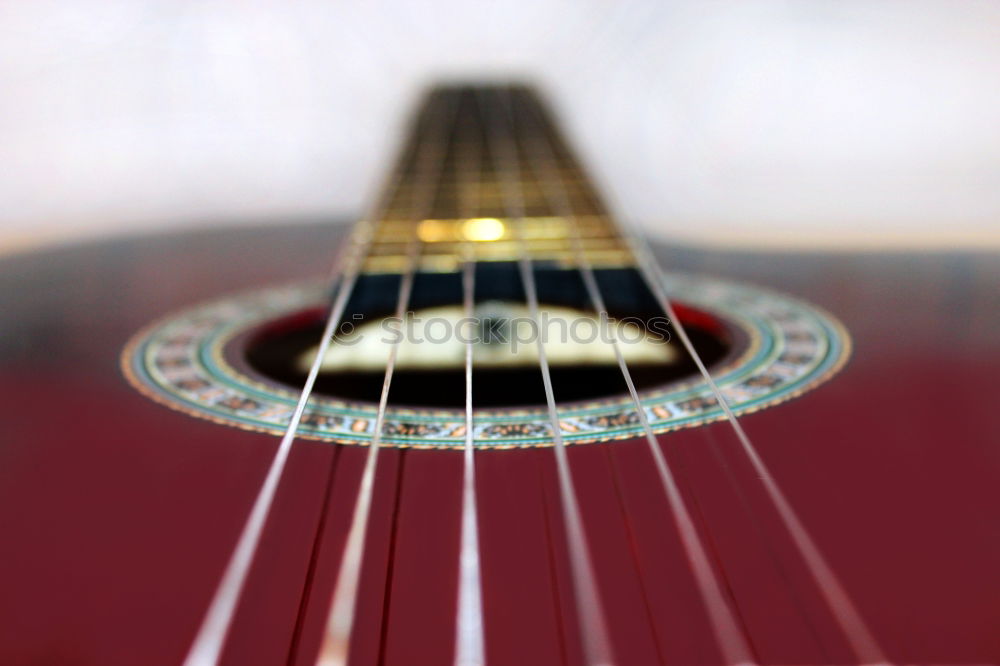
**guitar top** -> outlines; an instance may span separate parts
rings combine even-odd
[[[459,86],[432,90],[415,115],[377,202],[353,227],[334,221],[121,238],[4,257],[0,262],[4,330],[0,340],[0,534],[0,662],[11,664],[721,664],[1000,663],[1000,421],[995,407],[1000,370],[1000,258],[992,254],[761,253],[650,245],[611,214],[538,96],[525,87]]]

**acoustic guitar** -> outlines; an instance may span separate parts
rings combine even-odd
[[[536,93],[523,86],[441,86],[423,98],[377,200],[360,222],[235,228],[119,238],[8,256],[0,262],[2,310],[0,452],[0,662],[7,664],[427,664],[774,664],[993,663],[1000,661],[1000,301],[1000,260],[990,254],[764,253],[652,245],[610,213]]]

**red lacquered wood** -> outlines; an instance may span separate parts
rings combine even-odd
[[[401,483],[389,586],[391,593],[389,610],[384,619],[384,657],[389,663],[448,663],[453,653],[457,585],[455,555],[458,551],[460,534],[462,453],[414,450],[406,452],[406,471]]]
[[[477,466],[483,585],[484,620],[487,627],[486,646],[487,661],[493,663],[545,664],[562,662],[568,648],[557,581],[552,569],[555,559],[553,533],[545,506],[548,499],[544,493],[536,450],[512,450],[509,455],[479,456]]]
[[[126,385],[117,366],[122,347],[133,332],[159,316],[230,291],[323,275],[341,231],[335,226],[301,225],[115,240],[0,259],[0,296],[5,325],[0,345],[0,535],[0,663],[178,664],[197,627],[277,443],[277,438],[202,421],[155,404]],[[1000,259],[985,255],[770,255],[673,249],[660,251],[666,268],[704,272],[777,288],[828,309],[845,323],[854,340],[853,358],[838,376],[802,397],[743,418],[744,428],[892,661],[903,663],[988,663],[1000,660],[1000,422],[994,406],[1000,369]],[[663,435],[660,442],[761,663],[850,663],[854,657],[726,423]],[[570,459],[616,652],[622,663],[712,664],[720,659],[644,441],[571,447]],[[352,654],[357,663],[440,663],[451,658],[462,459],[451,452],[386,450],[381,455]],[[493,664],[582,663],[550,450],[481,452],[477,455],[487,656]],[[225,664],[309,663],[316,651],[366,450],[302,441],[296,444],[224,655]]]

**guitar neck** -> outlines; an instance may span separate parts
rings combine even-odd
[[[587,175],[570,150],[541,101],[530,89],[522,87],[462,87],[436,88],[426,97],[411,129],[393,173],[383,191],[380,208],[373,220],[373,236],[364,272],[400,272],[405,270],[414,239],[420,241],[420,270],[455,272],[462,261],[514,261],[527,252],[532,260],[575,267],[582,259],[597,267],[634,266],[630,252]]]

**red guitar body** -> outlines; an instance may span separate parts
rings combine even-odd
[[[191,417],[153,402],[126,383],[118,361],[129,338],[149,322],[192,304],[245,288],[323,277],[344,229],[338,225],[289,225],[112,240],[4,257],[0,263],[3,327],[0,351],[0,662],[7,664],[179,664],[192,641],[278,442],[276,438]],[[1000,260],[991,255],[767,254],[659,248],[661,265],[769,287],[814,303],[834,314],[850,331],[854,353],[839,375],[796,399],[741,417],[743,426],[890,660],[897,663],[988,663],[1000,661],[1000,291]],[[663,434],[660,441],[758,661],[768,664],[851,663],[856,659],[725,421]],[[616,658],[620,664],[713,664],[721,659],[643,439],[569,447],[569,456]],[[453,659],[462,460],[460,451],[385,448],[379,463],[351,650],[352,664],[444,664]],[[487,663],[500,665],[581,664],[582,658],[551,448],[482,451],[476,455]],[[366,453],[365,447],[296,441],[223,654],[225,664],[312,664],[315,657]]]

